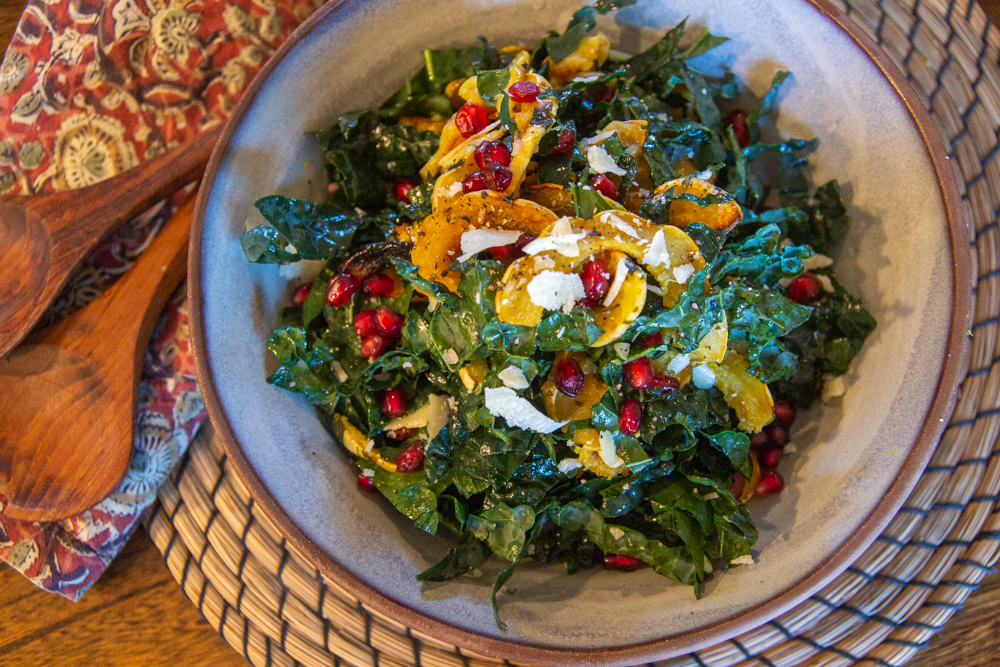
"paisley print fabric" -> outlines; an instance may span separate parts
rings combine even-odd
[[[248,83],[292,29],[313,12],[322,0],[30,0],[0,67],[0,194],[32,194],[80,188],[107,179],[225,122]],[[0,514],[0,558],[38,586],[76,601],[97,580],[136,529],[142,512],[152,504],[157,488],[179,462],[206,415],[195,377],[183,288],[162,313],[146,353],[140,391],[133,456],[125,478],[111,494],[92,509],[63,521],[44,523],[21,522]],[[152,207],[104,242],[80,268],[41,322],[46,325],[89,303],[130,267],[190,192],[191,186]]]

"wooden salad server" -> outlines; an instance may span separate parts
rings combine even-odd
[[[102,500],[123,477],[131,458],[139,383],[145,351],[158,316],[185,276],[189,234],[195,201],[193,195],[163,228],[132,268],[95,301],[54,325],[33,332],[6,359],[0,359],[0,492],[6,505],[3,513],[21,520],[53,520],[76,515]]]
[[[58,294],[75,268],[108,234],[158,201],[200,177],[222,130],[222,124],[156,158],[94,185],[75,190],[43,195],[10,197],[0,201],[0,358],[9,353],[32,328]]]

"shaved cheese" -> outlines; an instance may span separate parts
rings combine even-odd
[[[500,388],[488,388],[484,389],[485,401],[485,406],[492,415],[504,418],[510,426],[540,433],[550,433],[570,422],[557,422],[551,419],[541,412],[529,401],[517,395],[515,391],[506,387]]]
[[[835,292],[835,290],[832,281],[829,276],[821,274],[814,274],[821,284],[824,291],[831,294]]]
[[[643,264],[649,266],[658,266],[660,265],[669,267],[671,263],[671,258],[666,245],[664,233],[661,229],[656,232],[651,243],[642,260]]]
[[[600,451],[600,455],[605,464],[612,468],[617,468],[623,465],[624,461],[617,456],[613,433],[606,431],[601,431],[599,435]]]
[[[545,270],[534,277],[527,285],[527,289],[530,300],[536,305],[549,310],[562,310],[567,313],[577,302],[585,297],[585,291],[582,280],[578,274],[565,273],[549,270]]]
[[[335,360],[331,362],[331,369],[333,370],[338,381],[342,383],[347,381],[349,378],[348,374],[345,371],[339,361]]]
[[[674,266],[673,273],[674,277],[677,282],[682,285],[686,284],[689,279],[696,271],[695,267],[689,263],[675,267]]]
[[[619,167],[612,156],[606,150],[603,146],[590,146],[586,153],[588,162],[592,171],[599,173],[609,173],[623,176],[627,173],[623,168]]]
[[[712,500],[720,498],[719,494],[713,491],[703,496],[703,500]]]
[[[729,566],[746,565],[754,565],[753,557],[750,555],[745,555],[737,558],[729,562]]]
[[[833,259],[823,254],[816,254],[811,257],[801,261],[807,270],[812,271],[818,269],[822,269],[830,267],[833,263]]]
[[[647,290],[657,295],[662,297],[663,293],[662,289],[655,285],[651,284],[647,284]]]
[[[464,253],[456,259],[462,264],[478,253],[493,247],[509,245],[517,241],[522,232],[514,230],[480,229],[473,229],[462,234],[461,241],[461,249]]]
[[[629,272],[628,262],[625,257],[621,257],[618,262],[615,277],[602,304],[606,307],[610,306],[618,295]]]
[[[610,131],[602,132],[595,135],[580,142],[581,148],[586,148],[594,145],[598,145],[602,143],[607,139],[614,135],[616,131],[612,130]]]
[[[557,465],[560,472],[564,474],[568,474],[583,467],[583,465],[577,458],[567,458],[560,461]]]
[[[618,540],[625,536],[625,531],[620,528],[616,526],[609,526],[608,530],[611,536],[616,540]]]
[[[710,169],[705,170],[695,174],[696,178],[703,180],[707,180],[712,177],[714,172]]]
[[[677,375],[690,365],[690,356],[687,354],[681,354],[671,360],[667,367],[668,372]]]
[[[706,390],[715,386],[716,376],[713,370],[706,365],[702,364],[694,367],[692,370],[692,383],[699,389]]]
[[[580,74],[574,77],[574,81],[586,82],[596,80],[602,77],[604,75],[599,72],[589,72]]]
[[[454,349],[450,348],[442,352],[442,357],[445,362],[450,365],[454,365],[458,363],[460,359],[457,353]]]
[[[527,380],[521,368],[514,366],[509,366],[502,371],[498,373],[498,377],[506,387],[516,390],[522,390],[527,388],[531,385]]]
[[[555,251],[567,257],[579,257],[580,253],[578,242],[586,237],[586,233],[573,233],[570,219],[564,216],[555,222],[549,235],[538,238],[524,246],[523,251],[529,255],[535,255],[544,251]]]
[[[634,238],[640,238],[635,228],[627,223],[620,217],[610,210],[601,213],[601,218],[603,222],[610,224],[626,234]]]
[[[630,343],[616,343],[612,346],[617,356],[624,361],[628,359],[628,357],[630,350]]]
[[[433,439],[447,423],[451,413],[451,408],[447,397],[435,394],[430,394],[426,403],[415,411],[391,421],[382,428],[384,432],[396,431],[402,429],[414,429],[426,427],[428,441]]]
[[[555,260],[551,257],[534,256],[534,268],[537,273],[547,269],[554,269],[556,265]]]
[[[278,276],[286,280],[300,280],[304,282],[312,282],[319,274],[325,264],[325,260],[307,260],[303,259],[289,264],[282,264],[278,266]]]

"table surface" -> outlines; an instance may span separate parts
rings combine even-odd
[[[217,635],[183,594],[148,537],[141,529],[94,587],[77,604],[39,590],[12,569],[0,565],[0,607],[5,613],[0,622],[0,667],[76,667],[80,665],[163,667],[245,667],[249,664]],[[908,666],[913,667],[974,666],[996,665],[1000,651],[1000,576],[993,575],[971,596],[966,605]],[[0,0],[0,45],[5,49],[27,0]],[[980,0],[993,21],[1000,21],[1000,0]]]

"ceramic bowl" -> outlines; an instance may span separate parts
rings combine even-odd
[[[821,139],[810,170],[813,184],[837,177],[844,185],[853,223],[838,256],[838,272],[851,290],[861,294],[880,324],[848,374],[845,398],[809,411],[792,437],[799,450],[782,464],[788,488],[775,498],[753,501],[750,509],[760,530],[754,565],[732,569],[714,578],[699,601],[689,589],[646,570],[627,575],[597,570],[567,576],[561,566],[521,568],[498,598],[509,631],[498,631],[488,601],[494,570],[443,584],[421,585],[413,578],[447,550],[447,538],[425,535],[383,502],[357,492],[353,465],[323,428],[307,400],[264,383],[270,362],[265,344],[291,289],[273,266],[247,264],[237,242],[257,197],[274,193],[323,200],[328,187],[318,144],[305,133],[326,126],[345,111],[374,107],[404,82],[421,63],[420,49],[469,45],[481,33],[497,44],[533,42],[551,29],[562,30],[580,0],[354,0],[328,3],[294,33],[250,86],[228,124],[206,174],[192,237],[189,290],[199,377],[210,415],[226,444],[228,456],[266,514],[315,566],[371,608],[431,636],[492,656],[543,664],[634,664],[689,651],[757,626],[795,605],[843,570],[886,525],[918,478],[948,418],[964,368],[966,334],[971,310],[968,232],[940,139],[904,77],[866,36],[822,0],[760,0],[750,3],[721,0],[645,0],[606,19],[601,26],[621,51],[638,52],[683,18],[733,39],[697,61],[699,68],[718,75],[725,63],[759,96],[778,68],[794,72],[781,97],[774,133]]]

